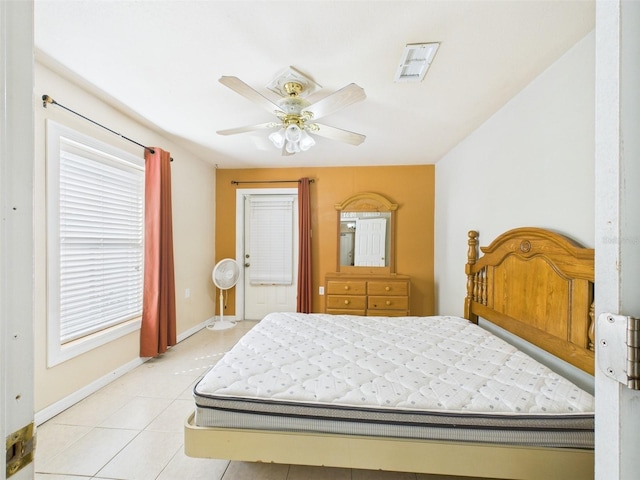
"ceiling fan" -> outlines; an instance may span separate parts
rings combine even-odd
[[[365,139],[365,135],[322,124],[315,121],[366,98],[365,91],[354,82],[312,104],[305,98],[320,86],[291,67],[266,87],[278,94],[281,98],[274,102],[235,76],[223,76],[219,79],[221,83],[274,115],[278,119],[270,122],[217,131],[221,135],[231,135],[264,129],[279,129],[268,135],[274,146],[281,149],[283,155],[289,155],[308,150],[316,143],[311,134],[355,145],[361,144]]]

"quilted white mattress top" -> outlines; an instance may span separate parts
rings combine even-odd
[[[196,396],[224,398],[246,398],[298,404],[330,404],[342,407],[438,411],[477,414],[567,415],[593,413],[594,397],[487,331],[461,318],[446,316],[424,317],[364,317],[315,314],[278,313],[268,315],[243,337],[195,387]]]

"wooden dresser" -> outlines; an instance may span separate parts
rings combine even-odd
[[[409,306],[410,290],[410,280],[409,276],[392,274],[388,275],[363,275],[335,273],[326,275],[325,284],[325,293],[326,297],[325,312],[331,314],[343,314],[377,316],[406,316],[410,314]]]

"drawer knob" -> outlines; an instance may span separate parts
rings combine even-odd
[[[350,303],[349,300],[345,300],[344,303],[346,305],[348,305]]]
[[[385,291],[389,291],[392,289],[388,286],[386,286],[385,289]]]
[[[349,286],[347,285],[345,285],[344,288],[344,290],[349,290]]]
[[[391,305],[391,301],[387,300],[386,303],[387,306]]]

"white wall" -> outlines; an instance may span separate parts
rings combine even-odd
[[[46,338],[46,158],[45,152],[46,120],[50,119],[139,156],[143,156],[143,149],[54,105],[42,108],[41,95],[46,94],[61,104],[145,145],[159,147],[170,152],[174,160],[172,164],[172,204],[173,208],[177,325],[178,339],[202,327],[215,313],[215,294],[210,274],[215,262],[215,169],[213,164],[197,157],[173,141],[150,129],[110,106],[105,100],[91,93],[38,62],[36,66],[35,85],[34,247],[35,363],[35,398],[36,420],[41,421],[86,395],[99,386],[139,363],[139,333],[135,332],[51,368],[47,367]],[[191,297],[184,296],[187,288]]]
[[[464,267],[466,260],[468,230],[478,230],[480,245],[488,245],[494,238],[508,229],[526,226],[543,227],[563,233],[587,247],[594,246],[594,169],[595,35],[591,32],[447,155],[436,164],[435,267],[437,312],[462,316],[465,291]]]

